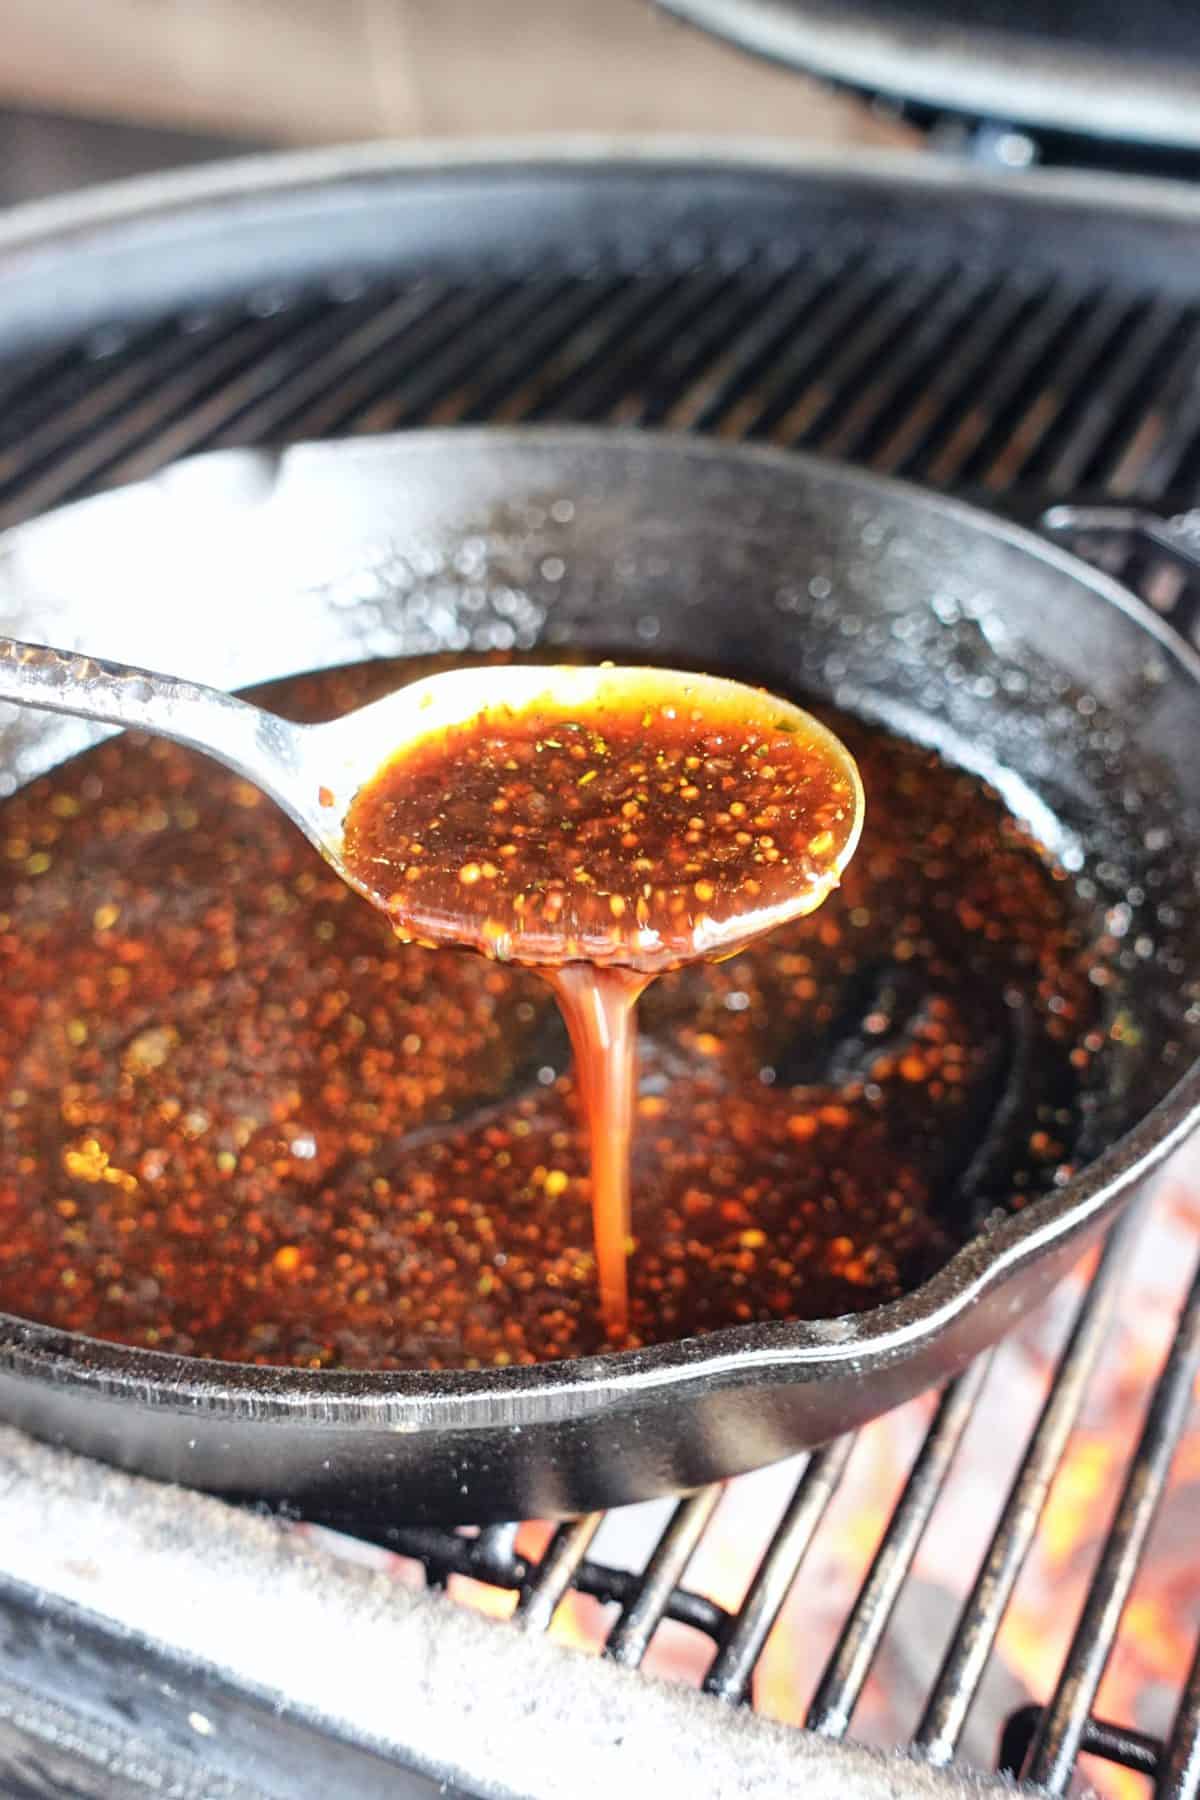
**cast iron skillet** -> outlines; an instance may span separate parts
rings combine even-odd
[[[1200,739],[1200,661],[1127,592],[1039,539],[940,498],[810,458],[643,435],[554,430],[435,433],[267,453],[235,451],[179,465],[154,481],[51,514],[0,540],[0,630],[233,685],[377,654],[553,642],[731,668],[877,717],[991,777],[1055,850],[1120,911],[1122,981],[1105,1002],[1125,1015],[1092,1128],[1102,1153],[1072,1182],[1014,1216],[987,1222],[945,1268],[908,1297],[848,1319],[748,1326],[658,1348],[534,1368],[424,1375],[256,1369],[123,1348],[0,1318],[0,1412],[37,1435],[153,1476],[296,1506],[307,1516],[376,1532],[397,1519],[480,1520],[569,1513],[695,1486],[826,1440],[946,1378],[1023,1316],[1194,1124],[1200,1099],[1200,906],[1195,745]],[[44,715],[7,713],[0,723],[0,778],[11,787],[100,735]]]

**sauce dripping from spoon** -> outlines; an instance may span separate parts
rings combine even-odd
[[[341,862],[352,884],[384,910],[400,938],[434,947],[456,945],[533,967],[550,983],[568,1026],[591,1143],[593,1216],[602,1311],[610,1337],[624,1335],[628,1313],[626,1262],[631,1239],[629,1157],[635,1088],[636,1002],[654,975],[690,962],[728,957],[773,927],[816,910],[836,885],[862,830],[863,791],[852,756],[829,730],[790,703],[730,680],[659,669],[547,669],[544,691],[414,735],[356,792],[345,817]]]

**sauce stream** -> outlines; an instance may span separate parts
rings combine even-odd
[[[626,1334],[629,1308],[627,1264],[632,1232],[630,1161],[636,1089],[636,1005],[650,978],[633,970],[573,963],[542,971],[554,992],[565,1020],[572,1045],[590,1145],[593,1223],[601,1313],[609,1336],[618,1340]]]

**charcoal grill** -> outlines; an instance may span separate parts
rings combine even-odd
[[[1167,185],[1068,175],[997,177],[934,165],[706,150],[693,146],[399,156],[374,150],[259,162],[29,210],[0,224],[0,524],[147,474],[192,451],[465,422],[610,421],[804,446],[937,486],[1031,521],[1044,517],[1190,631],[1197,609],[1186,528],[1161,522],[1197,504],[1200,468],[1200,196]],[[1178,1325],[1165,1364],[1143,1387],[1143,1421],[1068,1650],[1037,1706],[996,1706],[994,1649],[1010,1599],[1095,1371],[1113,1350],[1121,1279],[1142,1225],[1134,1216],[1119,1226],[1061,1334],[1046,1394],[994,1489],[990,1534],[918,1693],[911,1738],[928,1764],[990,1757],[1061,1794],[1083,1754],[1119,1762],[1173,1798],[1200,1793],[1200,1655],[1152,1735],[1097,1709],[1100,1685],[1186,1423],[1200,1352],[1200,1280],[1174,1300]],[[563,1525],[537,1560],[518,1554],[515,1525],[470,1532],[391,1526],[381,1537],[438,1587],[459,1576],[518,1595],[515,1631],[543,1633],[571,1591],[608,1604],[608,1659],[636,1668],[672,1620],[713,1642],[706,1690],[734,1708],[748,1699],[773,1622],[820,1552],[841,1484],[871,1433],[821,1449],[800,1468],[741,1605],[724,1609],[688,1583],[719,1498],[713,1490],[684,1497],[655,1529],[646,1559],[610,1557],[600,1515]],[[144,1638],[105,1610],[76,1568],[103,1562],[107,1538],[84,1508],[72,1558],[0,1562],[6,1629],[0,1754],[36,1794],[29,1767],[91,1767],[85,1742],[137,1727],[202,1782],[198,1792],[238,1792],[227,1749],[262,1727],[251,1671],[206,1671],[200,1686],[243,1726],[218,1732],[194,1688],[200,1644],[184,1619]],[[854,1736],[856,1710],[916,1592],[916,1564],[972,1440],[1005,1415],[1005,1369],[978,1364],[940,1397],[806,1709],[808,1723],[825,1740]],[[97,1475],[93,1500],[165,1541],[189,1535],[140,1484]],[[369,1723],[329,1704],[323,1721],[283,1713],[313,1744],[368,1745]],[[474,1761],[469,1730],[459,1757],[434,1773],[470,1792],[520,1792]],[[79,1497],[89,1478],[14,1443],[8,1458]],[[83,1743],[29,1697],[39,1688],[76,1695]],[[311,1751],[352,1792],[375,1792],[376,1772]]]

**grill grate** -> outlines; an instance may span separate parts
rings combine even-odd
[[[939,486],[1000,495],[1015,489],[1047,500],[1082,491],[1192,501],[1200,484],[1200,302],[961,265],[884,262],[862,250],[819,251],[784,269],[762,255],[684,273],[670,266],[631,274],[551,272],[463,281],[425,277],[272,296],[126,331],[109,327],[33,363],[0,361],[0,524],[150,473],[174,458],[216,448],[463,422],[603,422],[699,430],[815,449]]]
[[[945,1762],[954,1754],[1012,1593],[1038,1527],[1051,1482],[1061,1462],[1072,1429],[1078,1417],[1088,1377],[1099,1358],[1111,1326],[1122,1260],[1134,1225],[1126,1221],[1111,1234],[1095,1276],[1076,1317],[1047,1398],[913,1739],[932,1760]]]
[[[617,255],[464,274],[439,270],[255,292],[206,310],[100,329],[32,358],[0,357],[0,523],[152,473],[171,459],[209,449],[461,422],[605,422],[685,429],[807,447],[1034,514],[1055,499],[1119,496],[1186,507],[1200,488],[1200,290],[1130,272],[1074,275],[1013,267],[1013,255],[912,254],[798,226],[768,253],[709,244],[629,265]],[[605,1652],[629,1667],[642,1663],[666,1620],[702,1633],[715,1647],[703,1686],[730,1704],[748,1699],[764,1645],[820,1537],[856,1447],[847,1437],[808,1458],[739,1606],[724,1608],[686,1583],[721,1496],[713,1489],[679,1500],[640,1572],[595,1559],[600,1514],[560,1527],[538,1560],[519,1553],[516,1525],[470,1533],[400,1527],[388,1540],[439,1585],[459,1575],[517,1595],[516,1625],[544,1632],[571,1590],[612,1606]],[[1200,1354],[1200,1288],[1193,1288],[1157,1382],[1063,1670],[1045,1705],[1013,1710],[999,1750],[1001,1763],[1062,1793],[1082,1753],[1138,1770],[1164,1799],[1200,1795],[1200,1651],[1168,1742],[1094,1716],[1101,1681],[1185,1421]],[[942,1763],[962,1753],[965,1733],[1055,1478],[1113,1328],[1120,1279],[1138,1228],[1132,1217],[1118,1226],[1079,1304],[981,1563],[917,1710],[913,1740],[920,1755]],[[921,1547],[973,1423],[987,1419],[994,1358],[981,1361],[942,1395],[807,1708],[807,1724],[830,1738],[847,1734],[911,1587]],[[1161,601],[1151,564],[1117,560]]]
[[[638,1576],[587,1557],[603,1518],[598,1514],[560,1526],[538,1562],[517,1554],[515,1527],[489,1528],[475,1537],[417,1527],[388,1534],[394,1550],[419,1560],[435,1584],[461,1574],[519,1593],[515,1617],[524,1629],[546,1631],[569,1588],[620,1608],[605,1640],[605,1653],[629,1667],[641,1664],[660,1625],[669,1618],[704,1633],[716,1646],[703,1688],[728,1703],[748,1700],[758,1660],[844,1476],[856,1440],[848,1436],[809,1457],[740,1606],[731,1612],[680,1584],[719,1500],[719,1489],[705,1490],[679,1501]],[[1200,1362],[1200,1271],[1182,1308],[1175,1339],[1159,1375],[1057,1687],[1047,1705],[1017,1708],[1001,1733],[997,1766],[1065,1794],[1080,1755],[1099,1757],[1154,1780],[1161,1800],[1189,1800],[1200,1791],[1200,1646],[1168,1741],[1093,1716],[1092,1708],[1186,1421]],[[1076,1309],[1047,1394],[911,1739],[916,1752],[940,1765],[956,1756],[1025,1560],[1038,1533],[1051,1486],[1110,1336],[1121,1283],[1142,1219],[1135,1211],[1116,1226]],[[832,1739],[847,1735],[930,1519],[953,1474],[956,1454],[973,1419],[983,1414],[988,1379],[1003,1351],[981,1359],[942,1395],[807,1710],[806,1725]]]

